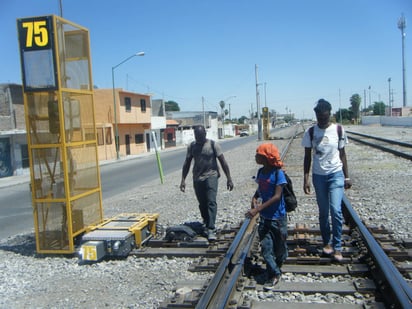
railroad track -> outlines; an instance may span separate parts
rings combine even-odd
[[[317,218],[312,209],[303,209],[305,220],[299,221],[291,219],[288,229],[288,238],[289,256],[282,269],[285,279],[272,290],[266,291],[264,286],[256,278],[265,268],[262,260],[256,231],[257,219],[246,219],[241,226],[219,230],[217,242],[210,244],[203,239],[187,242],[166,242],[162,240],[149,241],[148,247],[133,253],[140,256],[195,257],[199,262],[191,267],[191,271],[208,271],[215,274],[208,282],[185,282],[176,287],[176,293],[174,297],[162,303],[161,308],[296,308],[302,305],[309,306],[310,294],[323,294],[326,302],[341,301],[345,298],[359,298],[358,305],[348,305],[347,308],[411,308],[412,290],[406,279],[411,279],[412,274],[410,252],[412,245],[409,241],[397,242],[391,237],[390,232],[381,227],[365,226],[350,204],[349,200],[345,197],[343,204],[346,224],[344,228],[343,245],[343,263],[336,264],[330,257],[321,255],[322,244]],[[292,138],[284,151],[282,156],[293,142]],[[314,197],[305,197],[308,201]]]
[[[385,151],[409,160],[412,160],[412,144],[410,143],[402,142],[379,137],[350,131],[347,130],[348,138],[356,142]]]

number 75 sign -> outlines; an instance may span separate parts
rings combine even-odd
[[[21,60],[24,91],[34,91],[53,90],[57,89],[57,76],[54,40],[54,21],[53,16],[45,16],[41,17],[37,17],[18,19],[17,22]]]
[[[53,36],[52,28],[53,30],[52,20],[51,16],[46,16],[44,17],[38,17],[23,19],[18,19],[18,30],[20,42],[20,49],[26,51],[31,50],[48,49],[52,48],[52,34]]]

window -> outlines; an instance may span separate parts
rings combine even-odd
[[[103,129],[104,128],[98,128],[96,129],[97,133],[97,143],[98,145],[102,145],[104,144]]]
[[[111,127],[107,127],[105,131],[106,144],[111,145],[112,143]]]
[[[125,108],[126,112],[131,112],[131,98],[129,97],[125,97]]]
[[[89,141],[90,141],[95,139],[95,134],[91,132],[86,132],[85,135],[86,140]]]
[[[144,142],[144,135],[142,134],[135,134],[135,144],[145,143]]]
[[[95,134],[92,128],[85,128],[84,131],[84,136],[86,139],[86,141],[92,141],[96,140],[96,132]]]
[[[141,111],[144,112],[146,111],[146,103],[145,99],[140,99],[140,101]]]
[[[21,144],[21,148],[22,166],[24,168],[28,168],[29,166],[29,162],[28,145],[26,144],[22,145]]]

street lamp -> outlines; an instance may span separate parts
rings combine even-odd
[[[124,60],[118,64],[112,67],[112,75],[113,95],[113,103],[115,127],[115,141],[116,155],[117,159],[120,159],[119,150],[119,137],[118,132],[117,113],[116,100],[115,89],[115,85],[114,70],[122,64],[134,57],[137,56],[143,56],[146,54],[143,52],[139,52],[132,55]]]
[[[258,82],[258,74],[257,72],[258,68],[256,64],[255,65],[255,75],[256,93],[256,99],[257,111],[258,129],[258,139],[259,141],[262,140],[262,125],[260,115],[260,103],[259,92],[259,88],[258,88],[260,84]]]

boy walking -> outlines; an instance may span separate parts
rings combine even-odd
[[[260,218],[258,232],[261,244],[261,251],[266,264],[268,281],[265,283],[273,286],[278,284],[281,278],[281,267],[288,255],[288,250],[286,242],[287,236],[287,218],[285,204],[283,196],[283,187],[287,182],[285,175],[281,168],[283,164],[280,158],[278,150],[276,146],[270,143],[266,143],[259,146],[256,151],[255,159],[257,164],[264,165],[258,171],[256,179],[258,187],[252,199],[251,208],[246,214],[249,219],[260,213]]]

